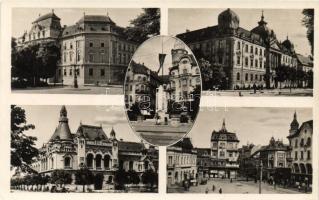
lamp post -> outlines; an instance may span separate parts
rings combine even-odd
[[[261,194],[261,189],[262,175],[263,164],[261,160],[260,161],[260,166],[259,164],[260,172],[259,185],[259,194]]]
[[[77,72],[76,65],[74,65],[74,88],[78,88],[77,77]]]

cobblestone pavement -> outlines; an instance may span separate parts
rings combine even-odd
[[[123,87],[121,86],[102,87],[92,86],[83,86],[78,88],[74,88],[69,86],[61,87],[62,86],[56,87],[51,86],[53,87],[41,87],[35,88],[17,89],[13,89],[12,92],[15,93],[26,93],[33,94],[31,93],[38,94],[101,94],[118,95],[122,95],[123,93]]]
[[[212,179],[208,181],[206,185],[191,186],[187,192],[188,193],[205,193],[208,188],[208,193],[214,193],[218,194],[220,188],[222,189],[222,193],[235,193],[242,194],[249,193],[254,194],[259,193],[259,183],[255,183],[254,181],[245,182],[247,181],[237,181],[235,180],[231,183],[229,179]],[[262,189],[261,193],[264,194],[299,194],[301,193],[297,191],[292,189],[288,189],[282,188],[277,186],[276,189],[272,186],[266,183],[262,183]],[[171,193],[177,193],[184,192],[182,188],[178,187],[173,187],[175,188],[168,188],[168,192]],[[212,191],[213,185],[215,185],[215,191]]]

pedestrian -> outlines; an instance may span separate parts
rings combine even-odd
[[[205,192],[207,195],[209,191],[208,187],[207,186]]]
[[[216,188],[214,184],[212,187],[212,191],[214,192]]]
[[[233,181],[231,177],[230,182],[231,184]]]
[[[255,83],[254,82],[253,87],[254,94],[256,94],[256,90],[257,88]]]
[[[222,188],[219,189],[219,194],[222,194]]]

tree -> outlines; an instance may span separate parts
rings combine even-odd
[[[314,71],[310,70],[307,72],[306,73],[307,87],[312,88],[313,88],[313,72]]]
[[[151,169],[146,171],[142,174],[142,182],[145,184],[149,185],[150,189],[153,190],[153,186],[158,183],[158,174]]]
[[[128,174],[128,183],[135,184],[139,184],[140,182],[140,178],[137,172],[133,170],[129,170],[127,174]]]
[[[126,28],[125,32],[128,38],[129,39],[134,40],[138,42],[142,42],[146,40],[150,37],[152,36],[159,35],[160,33],[160,9],[158,8],[144,8],[142,13],[134,19],[130,21],[130,26]]]
[[[288,76],[288,67],[285,66],[285,65],[281,65],[279,66],[275,69],[276,75],[276,79],[280,84],[280,90],[281,88],[281,83],[287,80]]]
[[[57,46],[55,42],[49,42],[47,43],[43,43],[39,46],[39,50],[37,54],[38,59],[39,57],[40,66],[39,64],[40,68],[39,70],[40,72],[39,76],[47,80],[47,79],[55,76],[58,62],[60,59],[60,50],[58,46]]]
[[[195,120],[196,117],[199,111],[200,107],[201,90],[200,86],[197,86],[191,94],[193,97],[193,101],[191,102],[190,115],[191,119],[194,120]]]
[[[198,60],[199,65],[201,73],[202,85],[203,90],[207,90],[212,88],[210,83],[213,77],[213,69],[209,61],[204,59],[205,58],[202,58]]]
[[[122,169],[115,171],[114,179],[115,189],[122,190],[125,188],[125,184],[127,184],[129,180],[128,177],[128,175],[126,171]]]
[[[62,185],[67,184],[71,184],[72,182],[72,175],[68,172],[64,170],[54,170],[50,178],[50,183],[53,184],[60,185],[62,188]]]
[[[35,146],[36,137],[28,136],[23,133],[29,129],[33,129],[36,127],[31,124],[27,124],[25,113],[25,110],[12,104],[11,109],[11,167],[15,167],[24,172],[34,172],[29,166],[31,163],[33,158],[38,155],[38,150]]]
[[[135,121],[137,120],[137,116],[141,115],[141,111],[139,105],[139,104],[140,103],[136,102],[133,104],[132,105],[128,111],[127,109],[127,114],[130,121]]]
[[[212,67],[212,72],[213,70],[211,81],[211,85],[220,89],[225,89],[227,86],[226,74],[224,70],[222,65],[220,64],[213,64]]]
[[[94,176],[92,172],[86,167],[82,168],[81,169],[76,171],[75,176],[75,183],[79,185],[82,185],[83,187],[83,192],[85,192],[85,185],[89,185],[94,183]]]
[[[302,12],[304,16],[302,20],[303,25],[307,28],[307,38],[309,42],[311,47],[311,52],[313,56],[314,35],[314,9],[304,9]]]

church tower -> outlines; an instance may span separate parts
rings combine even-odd
[[[112,164],[111,168],[118,168],[119,164],[118,155],[118,142],[116,138],[116,134],[112,126],[112,129],[110,133],[110,137],[112,142]]]
[[[297,117],[296,110],[294,114],[293,120],[290,125],[289,135],[293,135],[297,132],[299,128],[299,124],[297,120]]]

